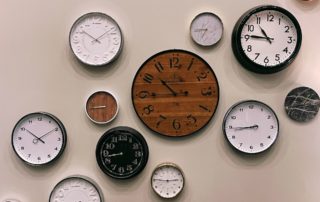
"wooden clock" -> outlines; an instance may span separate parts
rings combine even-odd
[[[183,50],[175,50],[168,50],[155,54],[145,61],[137,72],[133,81],[132,90],[132,99],[135,111],[143,123],[151,130],[162,135],[169,136],[184,136],[192,134],[198,131],[208,124],[215,112],[218,104],[219,96],[219,88],[217,79],[210,65],[203,59],[194,53]]]

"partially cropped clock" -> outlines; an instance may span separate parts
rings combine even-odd
[[[78,60],[87,65],[94,66],[100,66],[105,65],[115,60],[119,55],[122,49],[123,43],[123,39],[121,31],[119,26],[115,20],[111,17],[103,13],[97,12],[91,12],[93,13],[88,13],[78,18],[72,26],[69,37],[70,46],[72,51]]]
[[[103,202],[103,196],[101,191],[97,184],[87,177],[81,176],[70,176],[60,181],[53,189],[49,197],[49,202]]]
[[[61,121],[53,115],[45,112],[38,112],[32,113],[26,115],[19,120],[15,126],[12,133],[12,146],[15,152],[19,158],[25,162],[30,165],[37,166],[44,165],[54,161],[60,157],[64,150],[66,146],[67,137],[65,128]]]
[[[261,152],[265,151],[271,147],[277,139],[279,131],[279,122],[277,117],[274,111],[267,105],[259,101],[253,100],[246,100],[235,104],[228,110],[224,118],[223,125],[223,131],[227,140],[233,148],[244,153],[251,154],[261,153]]]
[[[292,63],[296,57],[300,49],[302,40],[302,34],[300,26],[293,14],[281,7],[270,5],[265,5],[252,8],[243,14],[239,19],[234,27],[232,37],[232,47],[234,54],[243,67],[251,71],[258,73],[266,73],[264,74],[274,73],[282,70]]]
[[[145,61],[137,72],[133,81],[132,88],[132,99],[135,110],[138,116],[146,126],[153,131],[166,136],[184,136],[192,134],[198,131],[207,125],[215,113],[218,104],[219,96],[219,88],[217,79],[210,65],[203,59],[194,53],[188,51],[172,49],[174,50],[168,50],[155,54]]]

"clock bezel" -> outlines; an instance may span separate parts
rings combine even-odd
[[[45,166],[57,161],[63,153],[66,147],[67,143],[67,133],[65,128],[63,124],[57,117],[50,113],[46,112],[34,112],[25,115],[17,121],[12,131],[11,140],[11,145],[15,153],[22,161],[28,165],[36,167]],[[59,127],[60,131],[61,129],[62,137],[62,143],[61,148],[57,155],[49,161],[45,163],[35,164],[37,163],[32,163],[26,160],[20,156],[19,152],[16,151],[14,144],[14,138],[13,140],[14,133],[18,125],[23,121],[30,116],[34,116],[36,115],[40,115],[49,117],[55,121]]]
[[[121,53],[123,48],[124,40],[123,34],[119,25],[111,16],[106,14],[107,13],[100,12],[94,11],[96,12],[90,12],[83,14],[75,20],[70,29],[69,34],[69,46],[73,55],[78,61],[87,66],[92,67],[99,67],[106,66],[113,63],[119,57]],[[86,62],[79,58],[73,49],[71,44],[72,36],[71,36],[74,30],[79,23],[80,22],[84,19],[92,15],[100,15],[105,16],[108,20],[112,21],[117,28],[118,28],[120,35],[120,45],[118,50],[116,54],[114,55],[113,55],[112,59],[103,63],[99,64],[91,64]]]
[[[252,72],[263,74],[270,74],[278,72],[284,69],[290,65],[294,61],[300,50],[302,42],[302,33],[300,25],[298,21],[294,15],[287,10],[281,7],[272,5],[263,5],[261,6],[257,6],[245,12],[238,20],[235,25],[233,29],[232,36],[232,49],[235,56],[240,64],[246,69]],[[277,65],[273,66],[268,66],[266,67],[262,65],[256,63],[251,60],[244,52],[242,48],[241,41],[241,33],[245,24],[250,17],[256,13],[262,11],[266,10],[272,10],[280,12],[286,16],[291,20],[294,25],[297,32],[297,37],[296,46],[294,50],[291,54],[288,59]]]
[[[136,176],[143,171],[148,161],[149,154],[149,150],[148,145],[143,135],[136,130],[130,127],[126,126],[119,126],[112,128],[105,132],[100,138],[97,144],[95,152],[96,160],[98,164],[98,165],[103,172],[110,177],[117,179],[123,180],[132,178]],[[116,133],[121,133],[121,131],[132,134],[139,141],[142,146],[143,153],[143,157],[138,168],[133,172],[130,174],[121,175],[117,175],[112,173],[106,168],[105,167],[102,159],[100,158],[101,154],[101,150],[104,143],[109,137],[110,136],[116,135]]]
[[[228,143],[232,148],[234,150],[242,154],[251,155],[256,155],[264,153],[270,150],[273,146],[277,140],[279,136],[280,128],[280,123],[276,113],[275,112],[270,106],[263,102],[257,100],[249,99],[250,100],[245,100],[239,101],[235,103],[229,108],[225,114],[222,124],[222,128],[224,135],[224,136]],[[258,152],[252,152],[254,153],[244,151],[239,149],[233,145],[230,141],[227,136],[226,129],[226,122],[228,118],[230,113],[237,107],[241,104],[246,103],[250,103],[248,102],[253,102],[263,106],[266,108],[268,108],[273,114],[276,120],[277,124],[277,130],[276,137],[269,147],[265,148],[265,149]]]

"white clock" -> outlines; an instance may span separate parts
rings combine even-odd
[[[38,166],[42,165],[47,164],[57,159],[63,152],[65,148],[67,139],[66,131],[61,121],[57,118],[51,114],[43,112],[37,112],[35,113],[27,114],[18,121],[13,130],[12,135],[12,145],[14,150],[18,157],[29,165]]]
[[[115,20],[109,16],[103,13],[97,12],[91,12],[93,13],[88,13],[78,18],[72,26],[69,36],[69,40],[72,51],[77,58],[83,63],[87,65],[94,66],[100,66],[105,65],[115,60],[119,55],[122,49],[123,43],[123,39],[121,31],[119,26]]]
[[[177,196],[183,189],[184,185],[184,176],[182,171],[176,164],[170,163],[164,163],[159,165],[155,168],[155,169],[152,174],[151,181],[151,185],[153,189],[160,197],[165,198],[173,198]]]
[[[229,109],[224,118],[223,125],[223,131],[229,143],[237,150],[245,153],[252,154],[259,153],[264,151],[271,147],[276,140],[278,136],[279,130],[279,122],[277,117],[274,111],[270,107],[263,103],[255,100],[247,100],[235,104]]]
[[[190,27],[190,31],[193,41],[202,46],[211,46],[219,42],[222,37],[223,33],[223,24],[220,18],[216,15],[210,12],[204,12],[199,14],[193,19],[193,20]]]
[[[49,198],[49,202],[103,202],[103,196],[101,191],[97,184],[95,184],[92,180],[87,177],[81,176],[72,176],[67,178],[66,178],[59,182],[53,189],[51,193]]]

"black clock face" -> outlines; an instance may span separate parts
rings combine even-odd
[[[266,73],[264,74],[274,73],[282,70],[290,64],[291,64],[297,55],[300,49],[302,38],[302,34],[300,26],[295,17],[288,11],[280,7],[269,5],[259,6],[249,10],[240,17],[234,28],[232,36],[232,46],[234,54],[240,63],[248,70],[258,73]]]
[[[148,160],[148,147],[146,142],[142,135],[134,129],[127,127],[116,127],[106,132],[100,139],[97,145],[96,150],[96,159],[99,166],[104,173],[114,178],[121,179],[125,179],[130,178],[136,175],[142,171],[146,164]]]

